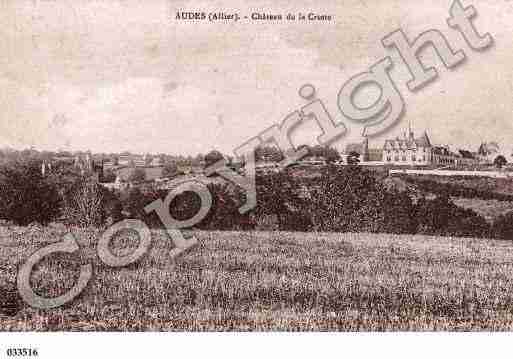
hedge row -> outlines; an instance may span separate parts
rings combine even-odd
[[[437,189],[438,196],[433,199],[421,198],[415,201],[407,194],[386,187],[380,179],[360,166],[326,166],[318,178],[308,179],[289,171],[257,177],[257,206],[245,215],[238,212],[245,199],[245,193],[238,187],[231,184],[209,184],[213,200],[212,206],[206,217],[194,227],[209,230],[237,230],[270,229],[293,231],[306,231],[416,233],[450,236],[494,237],[506,239],[513,238],[513,212],[500,217],[490,226],[482,216],[471,210],[458,207],[449,198],[457,190],[448,184],[443,185],[429,181],[422,182],[424,186]],[[81,225],[103,225],[106,221],[115,222],[125,217],[141,219],[152,227],[163,226],[155,212],[147,214],[143,208],[152,201],[166,197],[167,192],[148,188],[144,189],[134,188],[122,193],[113,193],[102,188],[97,188],[88,181],[78,177],[45,177],[41,175],[38,164],[22,163],[0,168],[0,218],[24,225],[35,221],[45,223],[58,219],[77,222]],[[175,197],[170,206],[171,215],[178,219],[187,219],[195,215],[199,208],[200,200],[195,194],[187,192]],[[93,207],[102,213],[90,213]]]

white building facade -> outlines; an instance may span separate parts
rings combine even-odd
[[[403,138],[398,137],[394,139],[385,140],[383,149],[382,160],[384,164],[403,165],[429,165],[432,161],[432,151],[433,147],[426,132],[420,138],[415,138],[413,133],[410,128],[408,135],[404,134]]]

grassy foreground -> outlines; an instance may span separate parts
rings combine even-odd
[[[279,232],[195,232],[201,243],[174,262],[167,257],[172,245],[162,232],[154,232],[151,251],[137,263],[125,268],[109,268],[96,258],[94,232],[81,231],[76,233],[81,249],[79,255],[54,255],[45,259],[34,273],[33,284],[39,293],[48,296],[60,295],[74,284],[80,263],[93,263],[94,275],[85,291],[72,302],[61,308],[43,311],[24,306],[15,317],[0,316],[0,330],[74,330],[78,331],[109,330],[341,330],[513,330],[513,244],[509,242],[403,235],[287,233]],[[14,282],[15,267],[36,250],[51,242],[60,241],[61,229],[16,228],[0,228],[0,286]],[[114,243],[115,253],[129,253],[137,243],[136,239],[121,235]]]

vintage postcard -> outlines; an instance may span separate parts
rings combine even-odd
[[[188,0],[1,0],[0,15],[0,332],[399,332],[510,331],[513,327],[513,68],[513,2],[492,0],[280,0]],[[22,346],[8,341],[0,357],[43,357],[37,345]]]

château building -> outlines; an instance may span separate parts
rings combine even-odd
[[[422,166],[434,165],[437,166],[468,166],[477,165],[479,162],[478,156],[474,153],[466,150],[461,150],[454,152],[447,146],[433,145],[426,131],[425,133],[416,139],[410,125],[407,133],[405,133],[402,138],[388,139],[384,142],[382,160],[384,164],[399,165]]]
[[[394,139],[386,139],[383,148],[382,160],[385,164],[408,165],[429,165],[437,156],[439,160],[445,160],[441,157],[447,156],[447,152],[440,149],[435,151],[435,149],[430,140],[426,131],[421,137],[415,138],[410,126],[407,135],[405,133],[402,138],[398,137]]]

